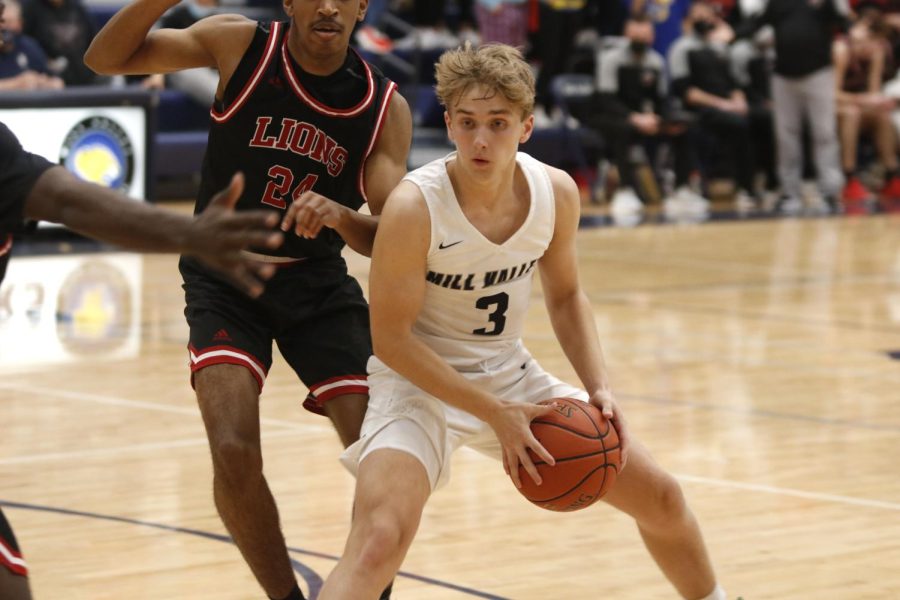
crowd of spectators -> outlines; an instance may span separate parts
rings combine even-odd
[[[356,40],[367,51],[384,52],[451,47],[464,42],[505,42],[521,47],[537,69],[536,126],[557,127],[567,116],[550,89],[559,74],[577,72],[595,74],[596,92],[590,110],[577,115],[581,125],[599,133],[618,185],[609,194],[613,211],[640,212],[648,200],[635,183],[635,155],[649,161],[664,188],[666,209],[702,213],[708,210],[711,184],[731,181],[731,197],[738,212],[773,211],[790,215],[805,211],[860,213],[900,210],[900,181],[897,157],[900,91],[895,50],[900,50],[900,0],[461,0],[445,2],[409,0],[389,3],[394,12],[409,15],[410,29],[396,36],[376,18]]]
[[[366,19],[357,29],[355,42],[362,51],[379,54],[437,51],[464,43],[504,42],[521,48],[537,70],[536,127],[543,128],[577,125],[597,133],[604,143],[598,160],[611,165],[607,197],[613,212],[639,214],[650,200],[636,181],[635,168],[650,166],[662,192],[665,210],[707,213],[712,186],[723,181],[738,212],[772,211],[789,214],[812,209],[851,213],[900,211],[900,166],[897,135],[900,128],[900,0],[370,0]],[[84,66],[83,55],[98,27],[83,0],[8,0],[2,31],[5,42],[0,58],[0,89],[59,89],[67,86],[123,84],[180,89],[202,107],[211,104],[217,81],[216,72],[206,69],[169,76],[109,81]],[[556,77],[573,72],[591,76],[595,90],[586,110],[572,117],[551,88]],[[219,0],[184,0],[161,19],[160,27],[185,27],[217,8]],[[271,0],[256,0],[251,6],[270,5],[276,15],[280,5]]]

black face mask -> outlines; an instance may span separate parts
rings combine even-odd
[[[693,23],[693,28],[696,34],[701,37],[704,37],[714,29],[715,29],[715,25],[711,22],[704,20],[699,20]]]
[[[642,41],[632,40],[630,43],[630,48],[631,52],[637,55],[642,55],[646,52],[649,47],[648,43]]]

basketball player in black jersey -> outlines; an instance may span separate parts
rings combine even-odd
[[[349,276],[340,253],[344,244],[369,256],[383,200],[405,173],[412,128],[410,110],[393,83],[363,61],[348,45],[354,26],[364,18],[368,0],[283,0],[288,22],[259,23],[238,15],[212,15],[183,30],[150,29],[175,0],[135,0],[118,12],[96,36],[84,61],[101,74],[160,73],[195,67],[215,67],[221,76],[211,115],[210,131],[197,210],[202,210],[213,190],[240,168],[247,174],[247,185],[237,209],[271,207],[284,212],[282,227],[289,235],[278,252],[257,251],[256,258],[279,266],[261,299],[251,300],[187,256],[180,263],[187,303],[192,379],[211,446],[214,495],[219,514],[260,584],[271,599],[302,598],[291,568],[274,500],[263,475],[259,433],[259,396],[271,363],[273,341],[310,392],[303,406],[330,417],[345,447],[357,439],[367,400],[366,363],[371,353],[367,305],[357,282]],[[356,210],[367,201],[372,217]]]
[[[252,245],[264,245],[274,248],[281,243],[282,235],[271,230],[278,220],[274,212],[262,211],[235,213],[229,210],[241,193],[242,177],[236,177],[225,192],[217,195],[203,214],[194,218],[147,204],[124,199],[120,192],[80,180],[67,170],[25,151],[7,126],[0,122],[0,283],[4,277],[12,248],[13,234],[21,232],[29,220],[44,220],[61,223],[83,234],[130,249],[149,252],[189,252],[230,276],[253,295],[261,293],[263,280],[275,271],[271,265],[261,266],[240,253],[240,249]],[[28,569],[10,525],[0,509],[0,600],[26,600],[31,598],[27,579]]]

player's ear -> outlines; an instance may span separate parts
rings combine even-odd
[[[520,144],[523,144],[529,140],[534,128],[534,114],[530,112],[523,122],[523,131],[519,141]]]
[[[283,8],[287,16],[292,17],[293,15],[293,0],[282,0]]]
[[[453,134],[451,124],[451,118],[448,111],[445,110],[443,116],[444,116],[444,120],[447,130],[448,137],[452,143],[454,141]]]
[[[360,0],[360,3],[358,11],[357,20],[358,22],[362,22],[364,20],[367,10],[368,4],[368,0]]]

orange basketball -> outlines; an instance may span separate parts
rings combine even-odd
[[[519,466],[519,476],[522,483],[521,493],[531,502],[544,509],[556,511],[576,511],[591,505],[603,496],[613,485],[621,465],[621,450],[618,436],[615,429],[598,408],[588,403],[568,398],[558,398],[544,401],[539,404],[558,403],[556,410],[532,421],[531,428],[536,438],[556,460],[555,466],[548,465],[529,450],[530,455],[542,478],[542,485],[537,485],[523,467]]]

